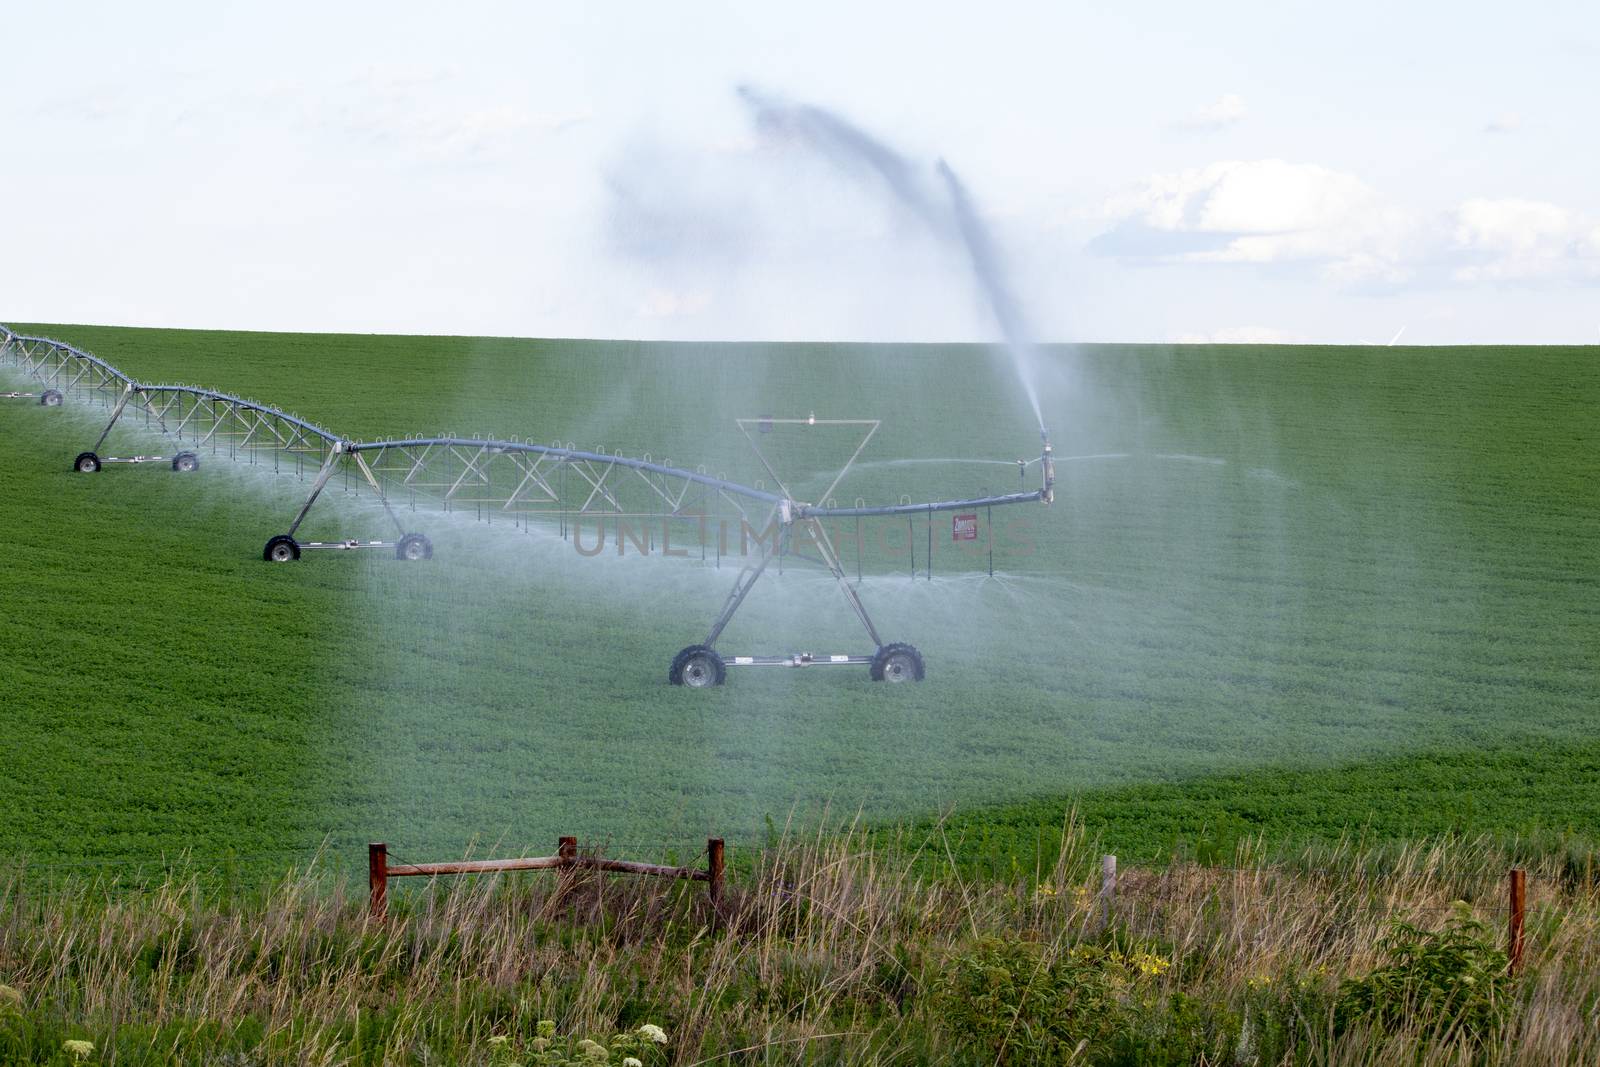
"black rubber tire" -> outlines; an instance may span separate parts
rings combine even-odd
[[[40,404],[43,406],[58,406],[62,404],[64,399],[63,394],[55,390],[45,390],[40,397]]]
[[[903,682],[908,681],[922,681],[925,677],[925,665],[922,655],[915,647],[904,643],[892,643],[878,648],[870,668],[870,676],[873,681]]]
[[[278,535],[271,538],[266,544],[263,551],[263,561],[278,563],[296,561],[300,559],[301,553],[298,543],[290,535]]]
[[[418,533],[408,533],[401,538],[396,547],[396,558],[403,561],[428,560],[432,558],[433,552],[431,542],[425,535]]]
[[[669,682],[673,685],[684,685],[697,688],[723,685],[726,678],[726,664],[715,650],[705,645],[693,645],[683,649],[675,656],[669,671]]]
[[[73,470],[82,473],[95,473],[101,471],[101,463],[96,453],[90,451],[79,454],[74,461]]]
[[[198,455],[192,451],[181,451],[174,455],[172,461],[172,471],[177,472],[192,472],[199,468],[200,463]]]

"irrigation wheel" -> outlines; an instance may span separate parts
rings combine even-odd
[[[263,553],[263,561],[279,563],[299,560],[301,554],[299,546],[292,536],[286,535],[278,535],[273,537],[266,543]]]
[[[922,681],[925,677],[925,667],[923,657],[915,647],[904,643],[891,643],[880,648],[875,655],[869,671],[872,680],[893,682]]]
[[[183,451],[175,454],[172,460],[172,470],[176,472],[191,472],[197,470],[200,464],[198,455],[191,451]]]
[[[404,535],[397,544],[396,551],[397,558],[404,561],[415,561],[431,559],[433,552],[431,541],[424,535],[417,532]]]
[[[63,400],[63,394],[55,390],[45,390],[40,397],[40,404],[43,406],[58,406],[62,404]]]
[[[669,670],[669,682],[674,685],[681,685],[698,688],[723,685],[726,675],[725,662],[713,649],[705,645],[695,645],[684,648],[676,655]]]
[[[101,470],[101,463],[96,453],[90,451],[81,453],[75,459],[73,467],[75,471],[83,473],[94,473]]]

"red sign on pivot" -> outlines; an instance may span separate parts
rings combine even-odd
[[[974,514],[957,514],[952,517],[952,541],[976,541],[978,537],[978,516]]]

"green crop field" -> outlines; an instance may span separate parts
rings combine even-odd
[[[690,842],[711,832],[750,843],[793,815],[926,824],[946,813],[959,850],[1028,857],[1074,803],[1109,846],[1135,856],[1245,832],[1298,840],[1355,830],[1386,839],[1454,831],[1593,833],[1600,822],[1600,427],[1600,355],[1595,348],[1090,347],[1046,349],[1045,412],[1060,459],[1057,503],[996,512],[996,578],[938,522],[929,582],[924,525],[914,523],[915,580],[898,521],[870,534],[862,594],[885,636],[921,647],[930,671],[923,685],[872,685],[863,669],[733,672],[722,690],[679,690],[664,684],[672,653],[701,639],[734,574],[708,560],[579,555],[555,530],[419,512],[437,552],[430,564],[343,553],[269,567],[260,547],[293,517],[311,473],[211,458],[191,477],[146,467],[74,475],[68,465],[98,434],[99,408],[0,402],[5,493],[0,494],[0,744],[0,852],[48,863],[234,854],[251,863],[384,838],[401,859],[548,845],[559,832],[611,838],[621,848]],[[731,420],[768,413],[885,420],[841,498],[922,500],[1018,488],[1015,458],[1038,454],[1037,431],[1012,373],[979,346],[716,345],[257,334],[12,324],[82,346],[143,380],[187,381],[264,400],[356,438],[444,432],[559,440],[761,478]],[[790,567],[762,583],[721,643],[728,651],[862,651],[865,641],[836,592],[815,570]],[[372,505],[338,487],[307,524],[306,537],[383,534]],[[822,490],[840,443],[817,439],[790,452],[798,493]],[[118,428],[108,452],[154,444],[132,425]]]

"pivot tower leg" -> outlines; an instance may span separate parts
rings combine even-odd
[[[119,419],[132,395],[134,388],[130,382],[125,388],[115,404],[109,421],[90,451],[98,453],[104,442]]]
[[[365,479],[377,494],[378,498],[389,518],[394,525],[399,535],[403,537],[408,533],[388,501],[386,495],[376,479],[373,473],[358,451],[351,451],[351,456],[356,462]]]
[[[342,445],[335,444],[318,473],[308,497],[287,531],[287,536],[292,537],[331,478],[342,451]]]

